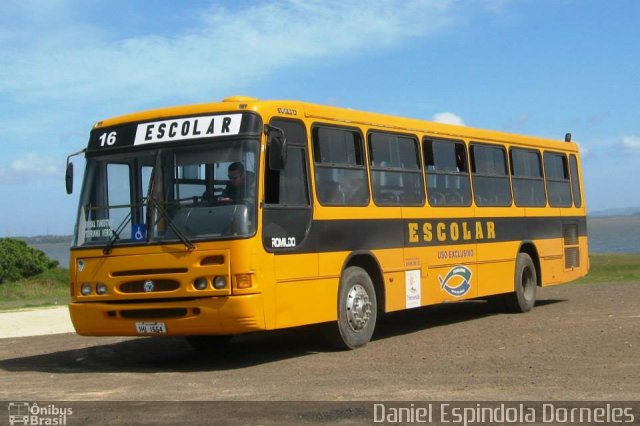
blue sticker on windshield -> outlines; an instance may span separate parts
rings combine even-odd
[[[132,239],[137,242],[142,241],[146,241],[146,225],[144,224],[133,224],[132,227]]]

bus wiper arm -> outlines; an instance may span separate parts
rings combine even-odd
[[[181,241],[185,246],[190,251],[195,249],[195,246],[173,222],[171,217],[167,213],[165,209],[161,208],[155,198],[149,193],[148,199],[156,210],[162,215],[171,229]]]
[[[131,210],[120,224],[115,231],[111,229],[112,234],[109,240],[106,245],[103,249],[103,254],[109,255],[115,242],[120,239],[120,235],[124,229],[125,226],[130,222],[131,218]]]
[[[174,225],[172,220],[167,213],[165,209],[161,208],[154,196],[156,176],[157,171],[161,169],[161,151],[157,150],[154,165],[150,179],[149,185],[147,191],[147,195],[146,199],[147,207],[146,221],[148,225],[151,225],[153,215],[152,212],[153,209],[160,213],[174,233],[175,233],[185,246],[190,251],[195,249],[195,245]],[[152,225],[158,224],[159,219]],[[148,234],[147,240],[148,242],[149,235]]]

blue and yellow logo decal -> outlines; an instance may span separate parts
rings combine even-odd
[[[455,266],[447,274],[444,279],[440,276],[437,276],[442,289],[454,297],[460,297],[466,294],[471,287],[471,283],[472,271],[465,266]]]

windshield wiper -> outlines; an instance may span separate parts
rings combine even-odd
[[[171,218],[166,211],[166,210],[160,207],[156,199],[149,193],[148,199],[155,208],[162,216],[166,221],[168,225],[175,234],[178,237],[188,250],[194,250],[195,246],[179,229],[173,222]],[[160,218],[152,225],[159,223]]]
[[[161,208],[154,196],[156,172],[161,166],[160,155],[161,151],[159,149],[156,155],[155,164],[151,175],[146,198],[147,208],[146,217],[146,221],[150,228],[147,232],[147,242],[152,229],[159,221],[160,218],[152,224],[152,209],[155,208],[157,212],[161,214],[171,229],[186,247],[190,251],[195,249],[195,245],[174,225],[172,219],[167,213],[165,209]]]
[[[131,209],[127,215],[116,229],[115,231],[111,229],[112,234],[109,240],[106,245],[103,249],[103,254],[109,255],[115,242],[120,239],[120,235],[124,229],[124,228],[131,220]]]

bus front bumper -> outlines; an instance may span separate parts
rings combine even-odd
[[[77,334],[88,336],[132,336],[155,335],[222,335],[237,334],[266,329],[265,324],[262,294],[252,294],[250,295],[204,298],[181,301],[155,302],[143,301],[139,303],[105,302],[72,302],[69,306],[70,316]],[[141,324],[152,324],[157,323],[158,327],[146,327],[154,331],[140,332]]]

